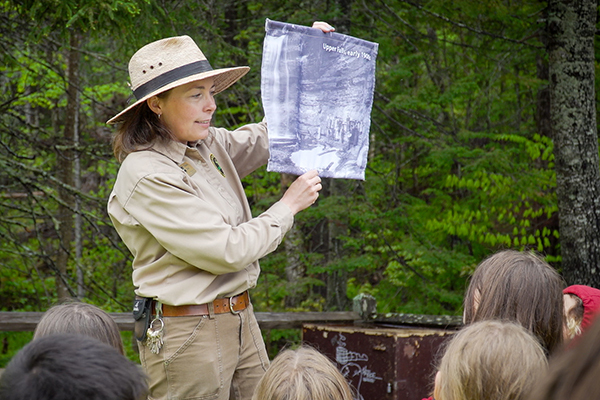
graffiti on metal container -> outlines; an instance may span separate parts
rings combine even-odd
[[[364,400],[364,399],[360,392],[362,383],[374,383],[378,380],[383,380],[375,372],[370,370],[367,365],[361,365],[360,363],[366,363],[370,360],[367,354],[351,351],[347,348],[346,337],[341,333],[332,338],[332,341],[336,347],[336,351],[335,358],[337,363],[341,366],[340,370],[343,375],[348,381],[353,383],[357,392],[358,400]]]

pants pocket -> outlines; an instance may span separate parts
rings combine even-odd
[[[200,317],[200,321],[193,317],[174,317],[165,319],[165,344],[164,365],[168,388],[168,398],[187,399],[199,399],[206,400],[218,398],[223,386],[221,347],[218,339],[215,322],[207,317]]]

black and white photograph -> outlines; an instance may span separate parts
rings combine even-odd
[[[269,128],[270,154],[267,170],[299,175],[309,170],[316,169],[321,177],[364,180],[369,146],[369,135],[375,78],[375,70],[378,44],[335,32],[324,33],[320,30],[304,26],[274,21],[267,19],[262,64],[261,95],[266,118]]]

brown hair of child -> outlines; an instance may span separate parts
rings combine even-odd
[[[466,324],[489,319],[503,319],[517,322],[534,334],[540,341],[549,354],[561,346],[563,339],[563,299],[562,290],[564,286],[563,280],[549,264],[535,253],[505,250],[494,254],[481,262],[474,272],[465,296],[464,305],[464,320]]]

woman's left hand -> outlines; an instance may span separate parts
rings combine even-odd
[[[287,205],[292,211],[294,215],[300,211],[314,204],[319,195],[319,192],[322,188],[321,179],[318,175],[317,170],[311,170],[298,177],[290,186],[286,191],[281,199],[281,202]]]

